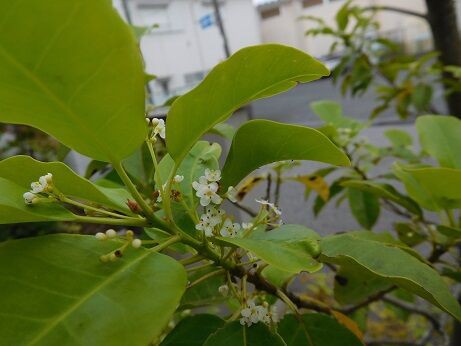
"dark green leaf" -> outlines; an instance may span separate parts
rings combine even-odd
[[[160,345],[163,346],[202,346],[208,337],[219,328],[223,326],[225,321],[215,315],[203,314],[193,316],[189,316],[180,321],[176,327],[170,332]]]
[[[367,229],[372,229],[372,228],[378,219],[380,213],[380,209],[379,202],[376,196],[368,192],[361,191],[354,188],[348,188],[347,192],[350,206],[352,213],[360,225]]]

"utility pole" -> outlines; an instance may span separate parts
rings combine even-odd
[[[224,28],[220,10],[218,0],[212,0],[212,1],[216,23],[220,32],[223,42],[223,46],[226,59],[227,58],[231,56],[230,51],[226,34]]]

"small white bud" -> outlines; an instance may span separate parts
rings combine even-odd
[[[173,179],[173,182],[176,183],[180,183],[184,180],[184,176],[180,175],[176,175]]]
[[[134,239],[132,242],[132,246],[133,248],[137,248],[141,247],[142,243],[143,242],[139,239]]]
[[[225,297],[228,295],[229,289],[228,285],[224,284],[225,285],[221,285],[218,289],[219,293]]]
[[[112,229],[110,229],[105,232],[105,233],[107,237],[107,238],[112,239],[110,238],[115,238],[117,235],[116,231]]]
[[[95,234],[96,239],[100,240],[104,240],[108,238],[107,237],[105,233],[99,232]]]
[[[33,200],[36,199],[36,195],[34,193],[30,192],[27,192],[23,194],[23,197],[26,204],[31,204],[35,201]]]

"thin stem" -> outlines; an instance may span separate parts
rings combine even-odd
[[[181,237],[179,235],[175,235],[158,245],[148,250],[154,252],[159,252],[171,245],[180,241],[181,241]]]
[[[60,196],[62,197],[59,197],[59,200],[65,203],[76,206],[83,209],[88,209],[99,213],[104,214],[118,218],[123,218],[128,219],[133,218],[128,216],[120,214],[115,213],[98,208],[78,202],[68,198],[64,196]]]
[[[257,216],[257,212],[254,211],[248,207],[241,204],[237,202],[236,202],[232,204],[234,205],[238,208],[246,213],[250,216],[252,217],[256,217]]]
[[[453,211],[450,209],[445,209],[445,212],[448,220],[449,226],[454,227],[455,227],[456,223],[454,218]]]
[[[298,308],[282,290],[278,289],[277,292],[277,296],[292,310],[295,314],[299,314]]]
[[[221,269],[214,271],[207,274],[196,280],[190,284],[189,284],[188,288],[190,288],[212,277],[223,273],[225,272],[224,269]]]
[[[205,259],[203,256],[199,255],[195,255],[190,257],[179,261],[183,266],[184,266],[195,263],[202,261]]]
[[[113,162],[113,166],[116,171],[128,189],[135,200],[143,211],[147,219],[152,222],[152,224],[158,227],[165,228],[165,223],[161,220],[156,217],[150,207],[143,198],[125,171],[121,163],[122,162]]]
[[[207,268],[216,264],[214,262],[210,262],[199,266],[187,268],[186,271],[189,273],[200,270]]]
[[[133,218],[127,219],[117,219],[111,218],[95,217],[75,215],[76,221],[84,223],[102,224],[113,225],[126,226],[130,226],[147,227],[148,225],[145,219],[137,219]]]

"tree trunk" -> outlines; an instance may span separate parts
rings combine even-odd
[[[427,15],[433,38],[435,49],[440,52],[439,61],[445,65],[452,65],[461,66],[461,40],[458,28],[455,4],[455,0],[426,0],[427,10]],[[450,114],[461,118],[461,92],[457,92],[446,95],[446,100],[448,108]],[[461,81],[455,78],[451,73],[445,72],[444,77],[452,83],[460,83]],[[448,85],[446,85],[451,83],[446,83],[445,90],[447,90]]]

